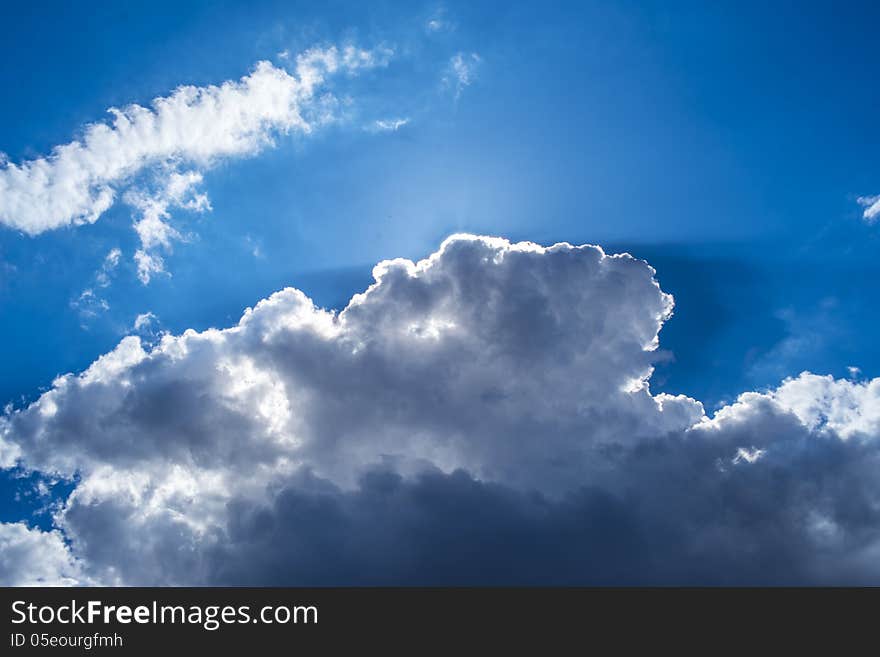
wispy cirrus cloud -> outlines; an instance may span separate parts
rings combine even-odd
[[[106,255],[99,270],[96,274],[96,283],[101,287],[106,287],[110,285],[111,276],[118,266],[122,255],[120,248],[113,247]]]
[[[445,7],[440,7],[432,13],[425,23],[425,31],[429,34],[433,34],[454,31],[456,27],[455,23],[449,16]]]
[[[442,80],[445,87],[451,90],[457,101],[464,89],[472,84],[475,79],[477,70],[482,61],[478,54],[473,52],[470,53],[458,52],[450,58]]]
[[[380,133],[383,132],[395,132],[410,122],[410,118],[390,118],[388,119],[384,119],[376,120],[365,127],[368,132]]]
[[[81,292],[79,296],[71,300],[70,306],[78,312],[82,320],[93,318],[109,310],[111,305],[101,295],[101,289],[109,287],[119,265],[122,253],[119,248],[113,247],[105,256],[100,266],[94,275],[93,283]]]

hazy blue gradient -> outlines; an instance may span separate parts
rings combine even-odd
[[[171,275],[141,286],[129,257],[136,247],[129,208],[118,203],[95,225],[48,232],[33,238],[0,228],[0,402],[20,405],[35,398],[60,373],[80,370],[117,343],[140,313],[153,312],[162,331],[225,326],[236,321],[244,308],[283,286],[300,287],[321,306],[339,308],[371,282],[371,266],[383,257],[424,257],[449,233],[467,231],[542,242],[599,243],[609,251],[628,251],[654,265],[662,288],[676,297],[676,312],[661,334],[661,346],[670,356],[653,377],[653,389],[692,395],[712,407],[747,389],[761,390],[805,369],[842,377],[855,365],[866,376],[880,375],[878,228],[864,224],[855,198],[880,191],[878,115],[880,92],[876,34],[880,8],[876,3],[656,2],[497,3],[277,2],[22,3],[1,9],[0,148],[13,163],[35,157],[75,137],[110,106],[148,102],[180,85],[217,83],[247,74],[255,62],[316,44],[352,40],[364,45],[392,44],[397,54],[377,84],[352,83],[355,117],[313,137],[284,139],[260,156],[228,162],[205,176],[213,211],[203,215],[174,215],[195,237],[166,258]],[[6,476],[0,482],[0,522],[24,518],[47,527],[46,499],[32,493],[34,481]],[[90,318],[73,304],[113,246],[125,254],[110,286],[101,292],[110,309]],[[456,52],[479,54],[477,78],[457,97],[442,85],[444,67]],[[409,123],[394,133],[373,134],[362,127],[386,117],[409,117]],[[449,28],[430,33],[424,27],[433,16]]]

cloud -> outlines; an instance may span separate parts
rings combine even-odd
[[[197,186],[203,182],[203,174],[193,171],[182,172],[172,171],[164,173],[160,178],[160,189],[148,191],[140,190],[131,190],[124,196],[129,205],[136,209],[138,216],[133,226],[140,239],[141,248],[136,251],[135,260],[137,267],[137,275],[143,284],[148,284],[154,274],[165,273],[164,261],[157,253],[158,249],[171,250],[173,241],[184,239],[182,235],[168,223],[171,208],[180,208],[199,213],[212,210],[207,194],[197,192]]]
[[[468,53],[458,52],[450,60],[443,78],[443,84],[453,92],[455,98],[458,99],[465,88],[471,85],[475,78],[476,71],[482,60],[477,53]]]
[[[93,284],[85,289],[75,298],[70,301],[70,307],[78,311],[80,318],[84,322],[81,327],[86,328],[86,321],[96,317],[109,310],[110,306],[106,299],[101,296],[100,289],[109,287],[120,261],[122,254],[121,249],[113,247],[106,255],[99,269],[95,272]]]
[[[23,523],[0,523],[0,582],[7,586],[66,586],[90,583],[82,575],[80,564],[71,556],[60,532],[56,531],[44,532],[38,529],[29,528]]]
[[[375,121],[367,127],[367,130],[371,132],[394,132],[409,123],[410,119],[408,118],[396,118],[392,119],[384,119]]]
[[[244,241],[245,246],[252,256],[259,259],[265,257],[261,240],[250,235],[246,235]]]
[[[425,27],[429,33],[442,31],[446,28],[446,24],[440,19],[436,18],[432,18],[427,21]]]
[[[138,249],[134,255],[134,259],[137,269],[137,275],[140,281],[145,285],[149,284],[153,276],[159,274],[168,274],[165,269],[164,259],[160,255],[146,251],[142,249]]]
[[[105,257],[101,267],[95,275],[96,283],[101,287],[108,287],[110,284],[111,274],[115,271],[119,264],[122,253],[119,248],[112,248]]]
[[[172,240],[180,239],[180,234],[163,220],[169,218],[169,208],[183,208],[201,213],[212,208],[206,194],[194,192],[194,188],[202,182],[203,177],[199,172],[190,171],[185,173],[171,172],[162,182],[162,189],[149,194],[140,190],[132,191],[126,195],[126,201],[140,212],[140,217],[136,220],[134,227],[143,248],[170,247]]]
[[[864,207],[863,218],[869,223],[873,223],[880,218],[880,195],[876,196],[866,197],[858,197],[857,202]]]
[[[85,320],[96,317],[110,309],[109,303],[95,292],[93,288],[86,288],[74,299],[70,303],[70,307],[78,311],[81,319]]]
[[[192,191],[202,180],[202,173],[224,159],[251,156],[272,145],[276,136],[294,133],[309,134],[333,119],[331,95],[326,89],[329,77],[386,64],[392,52],[386,49],[364,50],[352,46],[334,47],[307,50],[296,57],[292,72],[266,61],[258,62],[253,71],[239,80],[206,86],[181,86],[168,96],[157,98],[147,107],[135,104],[109,110],[111,121],[86,125],[81,138],[54,148],[49,155],[20,163],[0,162],[0,224],[33,235],[67,226],[94,222],[113,205],[120,191],[129,188],[126,198],[140,216],[134,224],[143,245],[138,264],[142,281],[147,282],[151,274],[161,271],[162,259],[150,249],[167,246],[180,235],[166,223],[169,208],[210,209],[206,196]],[[155,194],[133,187],[137,177],[145,172],[153,173]]]
[[[439,252],[419,263],[402,260],[384,261],[373,270],[378,282],[337,315],[317,308],[300,292],[288,287],[246,311],[239,324],[228,330],[167,336],[150,352],[131,336],[81,374],[62,377],[36,404],[9,417],[7,430],[39,469],[68,473],[105,464],[123,465],[143,455],[166,453],[171,462],[192,458],[227,461],[233,452],[255,466],[294,457],[340,485],[355,483],[362,460],[390,453],[414,464],[427,459],[448,471],[458,467],[529,486],[552,488],[579,482],[592,454],[583,450],[582,425],[590,424],[590,442],[598,446],[685,427],[703,416],[700,404],[684,398],[653,397],[647,389],[660,327],[672,308],[672,298],[660,291],[647,264],[627,256],[609,256],[596,247],[512,245],[500,239],[460,237],[446,241]],[[69,426],[78,426],[88,444],[69,440]],[[154,412],[169,401],[182,404],[174,413]],[[540,442],[527,438],[534,430],[552,428]],[[553,292],[567,278],[579,283]],[[208,439],[214,444],[202,455],[199,445]],[[614,419],[613,432],[605,431],[606,418]],[[172,421],[175,426],[153,426],[152,421]],[[552,399],[541,391],[555,389]],[[103,454],[95,461],[93,447]]]
[[[145,312],[137,315],[133,324],[133,330],[138,331],[149,329],[157,319],[155,315],[151,312]]]
[[[445,8],[439,7],[428,19],[425,23],[425,29],[426,33],[431,34],[454,31],[456,27],[455,23],[447,16],[447,12]]]
[[[233,328],[162,336],[153,347],[130,335],[81,374],[60,376],[39,399],[0,418],[0,463],[78,480],[55,520],[87,577],[107,584],[552,583],[880,583],[880,485],[875,474],[880,458],[880,381],[849,381],[805,373],[763,393],[748,392],[709,418],[695,399],[650,392],[650,376],[660,355],[658,334],[674,307],[646,262],[591,246],[513,244],[498,238],[455,236],[424,261],[390,260],[375,266],[375,283],[339,313],[322,310],[296,289],[284,289],[248,309]]]

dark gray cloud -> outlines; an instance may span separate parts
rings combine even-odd
[[[512,244],[500,239],[455,236],[424,262],[397,260],[378,264],[375,284],[338,314],[318,309],[299,290],[282,290],[248,310],[236,327],[165,337],[150,350],[131,336],[81,374],[62,377],[34,403],[0,418],[0,462],[60,475],[79,475],[77,486],[55,519],[84,578],[125,584],[591,583],[775,583],[877,581],[877,442],[880,432],[880,381],[840,381],[805,373],[766,393],[747,393],[708,419],[696,399],[649,392],[660,328],[672,312],[672,299],[658,288],[651,266],[628,256],[609,256],[595,246]]]

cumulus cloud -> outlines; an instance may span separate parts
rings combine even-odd
[[[83,576],[80,565],[75,558],[71,556],[60,532],[56,531],[44,532],[38,529],[30,528],[23,523],[0,523],[0,582],[7,586],[66,586],[90,583]]]
[[[427,459],[447,471],[464,466],[476,473],[544,488],[579,481],[593,445],[623,442],[688,426],[702,416],[702,407],[690,399],[650,395],[648,385],[660,327],[672,308],[672,298],[658,290],[651,267],[628,256],[609,256],[596,247],[511,245],[502,240],[462,238],[449,239],[438,253],[421,262],[390,260],[375,267],[376,283],[338,315],[315,307],[301,292],[288,288],[258,303],[231,329],[165,337],[154,350],[146,351],[136,337],[128,337],[79,376],[64,376],[34,405],[9,417],[7,430],[41,470],[71,472],[106,462],[118,466],[150,450],[156,455],[167,450],[174,463],[198,453],[188,440],[212,442],[200,458],[227,460],[224,450],[244,450],[244,460],[270,464],[282,455],[309,464],[316,473],[342,485],[355,483],[359,464],[387,453],[413,463]],[[156,419],[190,426],[182,433],[128,421],[132,411],[152,420],[150,409],[167,398],[184,404],[179,411]],[[91,447],[66,438],[69,424],[79,425]],[[581,282],[554,293],[553,289],[568,277]],[[186,408],[186,396],[211,407]],[[586,447],[581,436],[585,423],[593,426]],[[108,415],[93,412],[96,393]],[[228,434],[204,423],[222,419]],[[100,445],[106,456],[94,462],[92,448]],[[527,438],[537,427],[547,434],[538,441]],[[552,399],[541,391],[555,389]]]
[[[364,50],[351,46],[310,49],[297,56],[291,71],[266,61],[258,62],[253,71],[239,80],[206,86],[181,86],[168,96],[156,98],[148,108],[137,104],[110,109],[111,120],[86,126],[80,139],[55,147],[49,155],[20,163],[0,162],[0,224],[33,235],[65,226],[96,222],[113,204],[120,191],[130,187],[137,176],[149,170],[156,177],[154,194],[132,188],[126,198],[139,214],[135,224],[142,246],[137,263],[143,282],[162,270],[162,259],[150,249],[168,246],[179,234],[167,224],[168,208],[209,209],[207,197],[194,191],[204,171],[223,159],[253,155],[272,144],[276,136],[291,133],[309,134],[332,119],[332,96],[326,88],[329,77],[386,64],[391,53],[388,49]]]
[[[339,313],[319,309],[297,289],[284,289],[248,309],[235,327],[163,336],[153,347],[130,335],[81,374],[60,376],[39,399],[0,418],[0,463],[79,479],[54,519],[87,577],[109,584],[544,583],[613,583],[878,582],[880,497],[876,473],[880,432],[880,379],[862,382],[802,374],[765,393],[746,393],[708,418],[698,400],[649,390],[662,325],[672,314],[673,299],[661,290],[648,263],[591,246],[512,244],[502,239],[455,236],[424,261],[393,260],[377,264],[374,284]]]
[[[877,196],[861,197],[857,199],[858,203],[865,208],[863,212],[863,219],[871,224],[880,219],[880,195]]]

